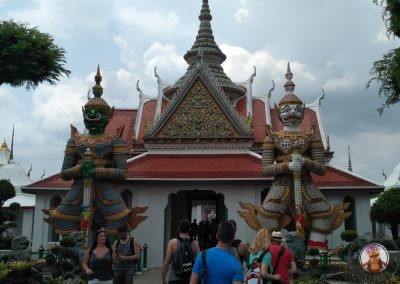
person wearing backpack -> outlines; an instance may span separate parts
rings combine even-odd
[[[243,273],[241,264],[235,256],[233,256],[230,250],[231,244],[235,238],[235,228],[228,222],[223,222],[219,224],[216,236],[218,241],[217,246],[206,250],[202,251],[201,255],[197,256],[193,269],[190,284],[196,284],[200,283],[205,284],[243,284]]]
[[[166,253],[163,264],[161,282],[165,284],[167,283],[166,278],[168,272],[170,269],[168,284],[188,284],[190,279],[191,273],[195,258],[200,252],[200,248],[198,243],[196,240],[192,240],[189,235],[191,222],[186,219],[182,219],[179,223],[179,237],[169,240]]]
[[[237,257],[241,264],[243,265],[243,261],[248,259],[248,255],[249,247],[248,243],[239,239],[235,239],[232,243],[231,246],[231,250],[234,256]],[[235,229],[235,234],[237,230],[237,225],[235,220],[231,219],[227,221],[232,224],[232,225]]]
[[[281,281],[281,275],[277,274],[273,274],[273,271],[271,263],[272,254],[268,251],[271,244],[271,236],[269,230],[265,228],[258,231],[253,242],[250,247],[250,252],[248,264],[249,264],[248,271],[246,278],[246,283],[254,283],[272,284],[271,280],[277,281]],[[258,261],[260,264],[259,274],[261,278],[254,282],[250,279],[258,277],[257,273],[251,274],[252,265],[254,266]],[[262,279],[262,282],[259,281]]]
[[[281,245],[282,239],[281,232],[275,231],[271,235],[271,244],[269,248],[272,256],[272,264],[274,272],[280,274],[282,278],[281,283],[290,284],[290,276],[297,272],[297,268],[295,260],[293,255],[290,250]]]
[[[128,236],[128,230],[127,226],[123,225],[117,228],[119,239],[114,242],[114,263],[113,267],[114,273],[114,277],[113,284],[132,284],[134,279],[135,271],[135,265],[138,259],[140,258],[139,245],[138,241],[132,237]]]

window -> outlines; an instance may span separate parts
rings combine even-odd
[[[343,201],[345,203],[350,203],[349,207],[344,211],[347,212],[352,212],[351,216],[346,219],[345,220],[345,230],[356,230],[356,213],[355,202],[354,198],[350,197],[351,196],[346,196]]]

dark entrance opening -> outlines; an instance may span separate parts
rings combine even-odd
[[[169,239],[179,236],[178,228],[178,224],[180,220],[185,218],[192,222],[196,218],[198,223],[201,221],[198,217],[192,215],[193,208],[199,206],[204,207],[204,211],[208,208],[215,208],[215,216],[217,224],[226,220],[226,207],[224,203],[224,197],[222,194],[209,190],[200,190],[196,189],[196,190],[179,191],[177,194],[173,193],[168,196],[168,203],[164,211],[164,222],[165,226],[164,239],[164,254]]]

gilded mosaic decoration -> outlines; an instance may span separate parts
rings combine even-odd
[[[223,111],[204,85],[198,80],[197,80],[185,97],[166,123],[157,136],[157,138],[194,138],[227,137],[236,137],[240,135]]]

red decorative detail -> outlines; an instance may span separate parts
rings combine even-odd
[[[323,242],[314,241],[312,240],[308,240],[307,245],[309,247],[314,247],[323,249],[327,249],[328,247],[328,242],[327,240]]]
[[[89,223],[87,220],[85,220],[82,218],[80,222],[79,226],[81,230],[82,231],[83,231],[88,227]]]
[[[302,227],[304,227],[305,219],[305,217],[301,214],[296,214],[295,217],[295,221],[300,223]]]

